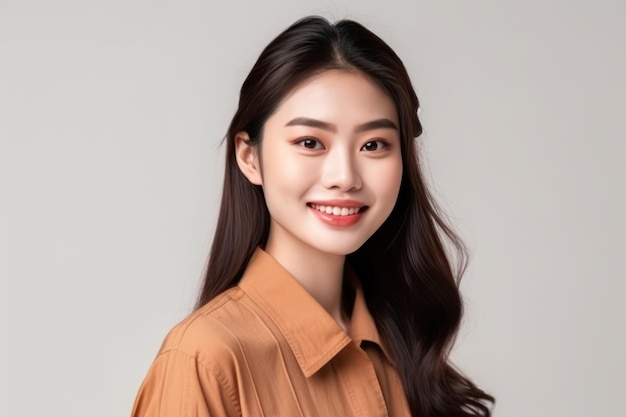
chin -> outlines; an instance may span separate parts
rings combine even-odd
[[[345,256],[350,254],[356,251],[364,244],[366,240],[353,241],[349,242],[343,242],[335,240],[335,241],[324,243],[326,244],[321,244],[318,242],[315,246],[320,252],[328,253],[334,255]]]

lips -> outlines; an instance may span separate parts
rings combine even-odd
[[[317,201],[307,203],[307,206],[311,209],[318,219],[331,226],[340,227],[352,225],[359,221],[362,216],[362,213],[367,210],[368,207],[359,202],[351,200],[332,200],[328,201]]]

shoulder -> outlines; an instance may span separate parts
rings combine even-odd
[[[174,352],[185,355],[196,362],[212,370],[216,367],[223,368],[230,365],[235,366],[236,362],[244,357],[252,350],[263,349],[264,341],[270,339],[265,321],[254,304],[239,287],[233,287],[201,307],[175,326],[167,335],[160,349],[159,356]]]
[[[243,295],[242,291],[236,287],[225,292],[187,317],[168,333],[137,394],[132,414],[133,417],[149,417],[181,415],[203,417],[215,416],[224,417],[241,415],[236,379],[240,336],[229,328],[236,316],[245,315],[246,308],[240,302]]]

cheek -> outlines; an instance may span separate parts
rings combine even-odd
[[[400,158],[398,158],[381,164],[368,172],[369,179],[372,189],[375,189],[380,198],[383,199],[385,204],[393,206],[394,205],[398,195],[402,178],[402,163]]]
[[[304,195],[316,180],[316,175],[317,169],[311,158],[298,158],[284,152],[278,150],[264,159],[262,167],[263,183],[264,193],[269,206],[273,203],[283,205],[293,201]]]

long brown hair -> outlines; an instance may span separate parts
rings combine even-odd
[[[224,183],[220,211],[206,276],[197,306],[201,306],[220,293],[238,283],[256,247],[264,247],[268,237],[270,218],[261,187],[250,183],[238,168],[235,157],[235,135],[242,130],[247,132],[253,145],[261,145],[264,124],[286,95],[303,81],[320,72],[332,69],[343,69],[362,72],[379,85],[395,102],[399,118],[402,147],[403,177],[397,202],[390,216],[375,234],[357,251],[346,257],[360,279],[368,306],[379,330],[390,350],[402,381],[413,416],[489,416],[492,398],[452,367],[448,358],[462,315],[462,303],[457,284],[464,269],[466,257],[463,245],[443,219],[423,180],[415,139],[421,135],[422,129],[417,113],[419,102],[402,61],[384,41],[358,23],[346,19],[333,24],[322,18],[310,17],[298,21],[283,32],[265,48],[242,85],[238,108],[228,129]],[[452,259],[459,261],[456,269]]]

